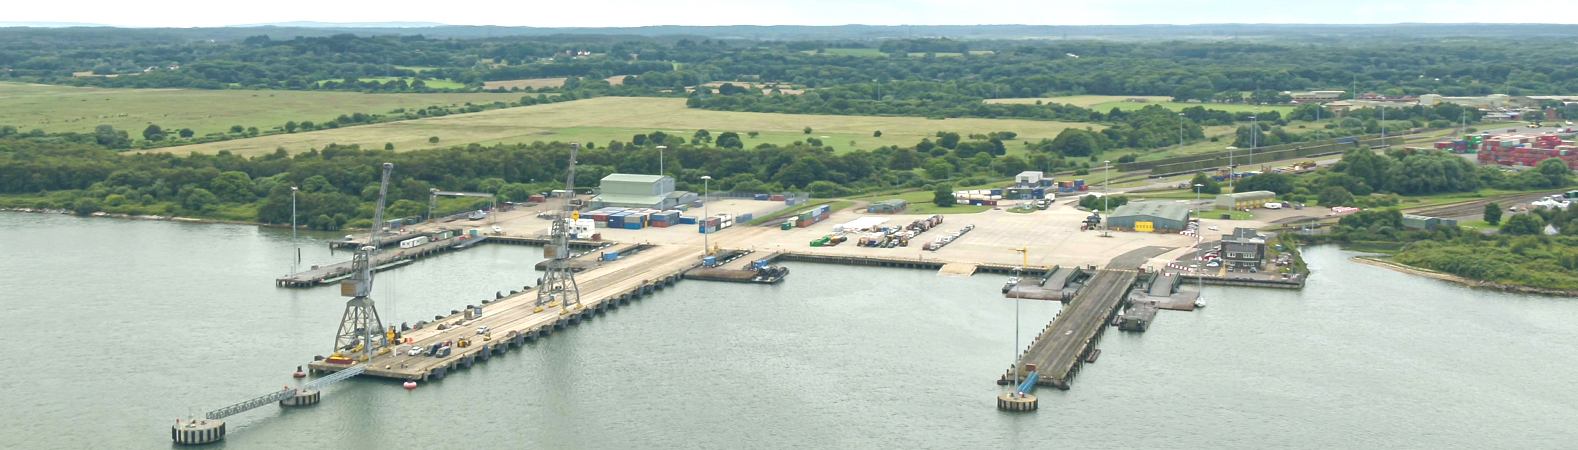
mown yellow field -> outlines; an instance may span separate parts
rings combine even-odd
[[[301,133],[276,135],[162,149],[154,151],[215,153],[224,149],[244,156],[268,153],[282,147],[293,153],[333,144],[359,144],[366,148],[382,148],[386,142],[403,151],[478,143],[550,141],[606,143],[611,140],[629,141],[633,134],[660,131],[688,136],[698,129],[708,129],[714,136],[724,131],[734,131],[744,136],[752,130],[763,133],[758,139],[744,139],[748,147],[767,141],[780,144],[813,136],[838,149],[870,149],[887,145],[911,145],[942,130],[964,134],[1009,131],[1018,132],[1020,141],[1053,137],[1066,128],[1089,126],[1083,123],[965,118],[940,120],[912,117],[805,115],[714,111],[686,108],[684,99],[605,97],[593,99]],[[1011,152],[1023,146],[1015,142],[1008,144]],[[883,132],[882,138],[872,137],[874,130]],[[808,126],[814,130],[809,136],[802,131]],[[439,143],[429,143],[428,138],[437,136]]]

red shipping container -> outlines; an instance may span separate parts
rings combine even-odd
[[[660,228],[665,228],[669,226],[669,222],[659,221],[650,221],[648,226]]]
[[[770,198],[771,201],[785,201],[786,197],[783,195],[772,195]]]

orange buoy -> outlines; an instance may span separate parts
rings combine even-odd
[[[303,378],[307,376],[307,374],[303,371],[302,366],[298,366],[297,370],[296,371],[293,375],[294,378]]]
[[[403,385],[404,388],[408,390],[412,390],[416,388],[418,384],[414,381],[406,381]]]

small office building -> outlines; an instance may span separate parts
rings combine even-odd
[[[1240,269],[1260,268],[1267,252],[1265,239],[1261,237],[1256,228],[1234,228],[1232,234],[1223,235],[1220,250],[1221,258],[1228,267]]]

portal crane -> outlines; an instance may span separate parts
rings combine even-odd
[[[570,256],[569,246],[570,224],[576,206],[573,194],[575,175],[576,156],[580,145],[572,142],[567,172],[566,191],[570,193],[563,206],[554,216],[550,229],[550,242],[545,246],[544,255],[549,260],[543,281],[537,290],[537,298],[535,311],[540,312],[544,309],[563,305],[560,314],[566,314],[572,308],[581,308],[577,283],[567,261]]]
[[[394,164],[385,162],[382,166],[382,177],[374,214],[368,245],[358,249],[353,258],[351,279],[341,282],[341,295],[353,298],[348,301],[336,339],[335,346],[336,355],[340,352],[360,353],[359,361],[367,361],[372,355],[374,345],[380,348],[389,345],[373,301],[369,296],[373,287],[374,267],[374,258],[380,246],[384,209],[390,177]]]

